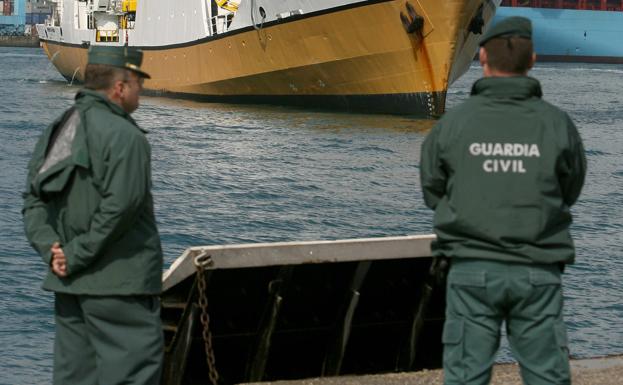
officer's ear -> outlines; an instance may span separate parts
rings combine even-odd
[[[533,52],[531,58],[531,60],[529,64],[528,70],[532,69],[535,64],[537,59],[537,55],[536,52]]]
[[[481,65],[483,69],[483,75],[486,76],[490,76],[490,68],[488,64],[488,56],[486,51],[484,47],[480,47],[479,52],[479,60]]]
[[[481,46],[479,49],[479,61],[481,65],[482,66],[484,66],[486,64],[487,60],[487,54],[485,49]]]
[[[114,93],[120,94],[122,93],[125,86],[125,82],[122,80],[118,79],[117,81],[116,79],[113,85],[113,90],[116,92]]]
[[[109,100],[117,104],[119,104],[124,94],[125,88],[127,85],[123,79],[116,79],[107,91],[106,94]]]

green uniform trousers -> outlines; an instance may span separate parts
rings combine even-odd
[[[561,284],[561,271],[557,265],[533,265],[475,259],[465,259],[453,258],[448,277],[446,319],[443,332],[444,353],[443,358],[445,385],[464,385],[489,384],[492,367],[500,341],[500,330],[502,322],[506,322],[508,340],[513,354],[519,363],[523,382],[528,385],[554,385],[571,384],[566,332],[562,314],[563,302]]]
[[[160,381],[163,357],[163,339],[158,298],[153,296],[92,296],[55,293],[56,331],[54,353],[54,385],[110,385],[125,384],[158,385]]]

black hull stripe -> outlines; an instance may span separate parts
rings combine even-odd
[[[623,64],[623,57],[603,56],[591,56],[569,55],[545,55],[537,54],[537,62],[567,62],[590,63],[619,64]]]
[[[420,93],[395,94],[357,95],[205,95],[184,93],[162,92],[145,90],[144,95],[166,97],[204,102],[243,104],[264,104],[301,107],[306,109],[337,110],[344,112],[355,112],[381,114],[410,115],[425,118],[436,118],[443,114],[443,108],[445,104],[446,92]],[[441,106],[436,109],[429,106]]]
[[[293,16],[279,20],[268,22],[263,24],[263,28],[265,28],[277,25],[290,23],[327,14],[335,13],[350,9],[368,6],[374,4],[395,1],[393,0],[369,0],[363,2],[348,4],[332,8],[317,11],[306,14]],[[135,46],[145,51],[152,50],[158,50],[182,48],[192,46],[233,36],[255,30],[253,26],[250,26],[232,31],[187,42],[169,45],[155,46]],[[62,42],[40,38],[40,40],[53,44],[71,47],[82,47],[86,48],[86,45],[73,43]]]

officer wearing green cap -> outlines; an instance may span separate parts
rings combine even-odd
[[[144,79],[150,76],[141,69],[142,51],[128,47],[91,46],[88,53],[84,88],[77,93],[74,104],[45,130],[37,143],[29,166],[23,213],[26,235],[47,266],[43,289],[55,292],[55,310],[56,332],[54,350],[54,385],[86,384],[156,384],[160,382],[163,354],[163,340],[158,296],[161,292],[162,252],[154,214],[151,187],[150,147],[143,132],[129,114],[137,109]]]
[[[501,325],[505,321],[510,347],[519,364],[524,383],[531,385],[570,384],[566,329],[562,317],[561,273],[565,264],[573,263],[575,254],[569,228],[572,219],[570,209],[579,197],[586,171],[585,153],[577,130],[568,114],[543,100],[539,81],[526,75],[536,60],[531,39],[531,22],[526,18],[512,17],[502,21],[487,31],[481,40],[479,53],[484,77],[475,82],[468,100],[443,116],[423,142],[421,154],[421,183],[426,204],[434,210],[434,228],[437,238],[432,247],[434,256],[450,258],[446,296],[446,319],[443,332],[445,385],[488,384],[496,352],[499,346]]]

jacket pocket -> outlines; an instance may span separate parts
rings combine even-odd
[[[464,327],[464,321],[459,319],[447,319],[444,325],[442,337],[442,343],[452,345],[461,343],[463,341]]]
[[[452,319],[448,318],[445,322],[442,335],[443,349],[443,365],[447,383],[451,383],[455,384],[464,383],[465,375],[465,367],[464,360],[465,356],[464,341],[464,321],[459,318]]]
[[[560,285],[561,281],[560,272],[536,271],[530,271],[529,279],[531,284],[535,286],[550,285]]]
[[[486,285],[486,272],[482,271],[475,272],[451,271],[448,278],[450,284],[457,286],[475,287],[484,288]]]
[[[485,271],[459,271],[451,269],[448,279],[448,289],[446,298],[447,302],[447,308],[458,314],[476,316],[492,316],[496,314],[496,310],[490,305],[490,300],[487,285],[487,275]]]
[[[548,315],[557,317],[561,315],[563,302],[560,271],[553,271],[540,270],[538,271],[530,271],[529,276],[529,280],[531,287],[530,296],[526,301],[526,306],[524,310],[525,314],[534,315]]]

